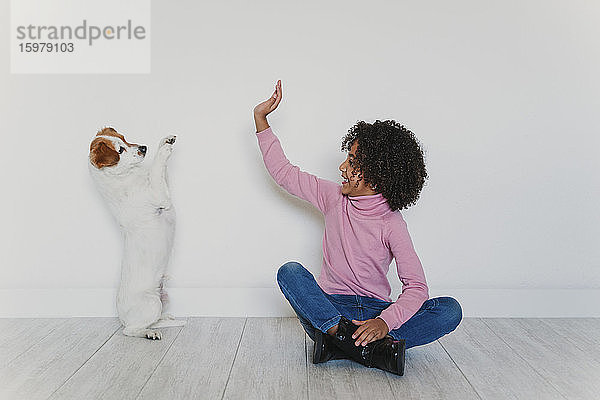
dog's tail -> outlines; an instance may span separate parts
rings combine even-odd
[[[178,327],[186,325],[187,321],[187,320],[165,319],[159,319],[158,321],[150,325],[149,328],[155,328],[174,327]]]

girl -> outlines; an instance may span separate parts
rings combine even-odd
[[[350,358],[366,366],[379,368],[403,376],[404,349],[429,343],[453,331],[463,318],[459,302],[449,296],[429,299],[428,288],[421,263],[415,252],[404,219],[399,211],[415,203],[427,177],[422,150],[413,133],[394,121],[358,122],[343,139],[341,148],[349,153],[340,166],[342,185],[305,173],[288,161],[266,118],[279,104],[282,98],[281,81],[277,81],[273,96],[255,107],[254,113],[258,142],[267,169],[276,182],[290,193],[310,202],[325,215],[322,270],[317,283],[312,274],[297,262],[288,262],[278,270],[277,280],[282,292],[296,313],[306,332],[315,343],[313,364],[339,358]],[[392,258],[396,261],[398,275],[403,284],[402,293],[394,303],[389,297],[391,289],[386,277]]]

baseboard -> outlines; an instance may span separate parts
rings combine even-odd
[[[449,296],[453,297],[461,303],[464,317],[600,317],[600,289],[430,289],[430,297]],[[255,317],[294,316],[293,311],[283,297],[278,288],[168,288],[170,300],[169,311],[176,316],[213,316],[236,317],[244,316]],[[116,289],[91,288],[87,289],[0,289],[0,317],[49,317],[116,316]]]

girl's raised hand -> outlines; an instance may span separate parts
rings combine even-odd
[[[276,109],[282,99],[282,95],[281,80],[278,80],[276,84],[274,93],[270,98],[263,102],[257,105],[254,109],[254,114],[255,118],[263,118]]]

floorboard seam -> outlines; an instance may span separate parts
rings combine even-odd
[[[230,369],[227,379],[224,386],[223,392],[221,398],[221,400],[223,400],[230,378],[233,369],[237,356],[241,344],[242,338],[244,333],[248,318],[246,317],[244,321],[244,324],[236,350]]]
[[[115,329],[115,330],[90,356],[63,382],[60,386],[53,391],[47,399],[49,399],[62,387],[88,362],[111,338],[115,335],[115,333],[121,329],[121,325]]]
[[[11,363],[20,357],[27,352],[33,347],[36,345],[48,336],[55,330],[62,325],[58,324],[55,328],[51,330],[45,335],[26,349],[13,358],[9,361],[4,364],[4,367],[8,367],[10,363]],[[63,321],[63,325],[67,323],[68,319],[68,318]]]
[[[564,398],[568,400],[568,398],[557,388],[549,381],[537,371],[537,369],[532,366],[529,362],[519,355],[517,351],[511,347],[509,343],[504,340],[500,335],[496,333],[492,327],[486,323],[485,318],[479,318],[484,324],[486,326],[503,342],[524,362],[537,374],[541,377],[542,380],[546,382],[559,394]],[[511,318],[512,320],[517,319],[515,318]]]
[[[392,396],[392,399],[394,399],[396,398],[395,393],[392,387],[390,379],[391,379],[391,375],[389,372],[385,371],[386,379],[390,388],[390,392]]]
[[[152,372],[150,373],[148,377],[144,383],[141,387],[134,399],[137,399],[141,394],[144,388],[147,384],[148,382],[154,374],[158,367],[162,362],[165,357],[173,345],[174,344],[185,327],[184,325],[183,327],[181,327],[176,336],[168,347],[167,349],[156,365]],[[186,320],[187,322],[187,317]]]
[[[441,346],[446,353],[447,353],[451,360],[458,369],[462,375],[468,383],[472,388],[479,399],[483,400],[482,396],[481,396],[477,390],[465,374],[460,367],[453,358],[449,351],[446,349],[442,342],[438,339],[439,340],[436,340]]]

